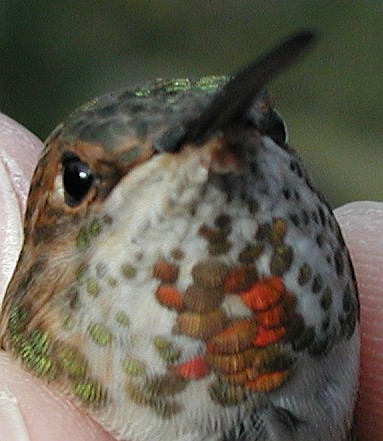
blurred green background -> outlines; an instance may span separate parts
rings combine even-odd
[[[94,96],[156,77],[178,77],[233,73],[288,34],[304,27],[318,28],[323,34],[319,44],[301,63],[281,76],[270,87],[279,109],[288,124],[291,144],[299,151],[318,184],[333,206],[357,199],[383,199],[382,181],[383,147],[383,94],[382,79],[383,57],[383,1],[254,0],[250,1],[206,0],[153,1],[61,0],[0,0],[0,110],[14,118],[43,138],[72,110]]]

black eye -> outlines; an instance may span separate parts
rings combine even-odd
[[[276,144],[282,146],[286,143],[287,139],[287,135],[285,123],[279,113],[273,109],[269,112],[269,118],[265,122],[266,130],[266,134],[272,138]]]
[[[286,146],[287,138],[287,133],[285,124],[282,118],[277,111],[272,108],[267,109],[265,111],[254,108],[250,114],[250,119],[251,123],[255,125],[262,135],[266,135],[270,137],[277,144],[282,147]]]
[[[63,166],[63,182],[65,191],[66,201],[70,206],[75,206],[81,203],[91,188],[94,181],[94,176],[92,171],[89,166],[76,157],[64,159]]]

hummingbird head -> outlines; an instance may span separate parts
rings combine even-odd
[[[272,100],[264,88],[276,74],[296,61],[317,38],[313,31],[305,31],[291,37],[230,79],[223,76],[196,79],[158,80],[135,89],[129,89],[106,95],[88,103],[72,114],[65,123],[58,126],[48,138],[31,186],[30,201],[26,218],[25,231],[26,236],[32,236],[35,243],[49,237],[57,227],[57,221],[41,226],[41,213],[58,211],[60,215],[67,213],[77,218],[92,205],[106,200],[122,179],[130,177],[136,169],[151,167],[149,163],[159,163],[160,169],[166,169],[167,165],[173,163],[182,169],[182,156],[198,156],[205,167],[221,168],[229,172],[241,167],[240,163],[247,161],[245,150],[256,150],[252,143],[259,144],[262,137],[267,136],[283,149],[287,150],[285,124],[273,106]],[[213,162],[208,166],[206,162],[209,156]]]

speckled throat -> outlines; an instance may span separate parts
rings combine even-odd
[[[350,441],[357,388],[359,340],[357,288],[349,255],[336,220],[296,154],[287,144],[284,124],[263,88],[273,75],[296,59],[312,40],[311,32],[303,32],[286,41],[231,79],[220,77],[156,81],[140,88],[124,90],[96,99],[76,111],[50,135],[32,181],[25,222],[25,242],[15,273],[6,293],[1,319],[1,345],[17,357],[28,370],[66,392],[118,438],[139,441]]]

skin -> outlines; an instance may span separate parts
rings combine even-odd
[[[360,290],[361,300],[362,334],[361,388],[357,411],[357,432],[359,441],[382,439],[383,433],[383,365],[380,354],[382,345],[383,321],[379,315],[383,309],[383,239],[382,233],[383,228],[383,204],[375,202],[356,202],[342,207],[335,211],[351,253]],[[62,441],[70,439],[74,441],[113,441],[112,437],[71,404],[68,400],[19,368],[17,363],[10,359],[7,354],[0,352],[0,432],[4,439],[17,439],[10,428],[13,418],[19,431],[27,429],[30,441]],[[2,297],[13,270],[22,242],[21,224],[30,180],[42,145],[41,141],[17,123],[4,115],[0,115],[0,260],[0,293]],[[22,411],[18,418],[15,412],[17,408]],[[5,413],[11,408],[12,414]]]

